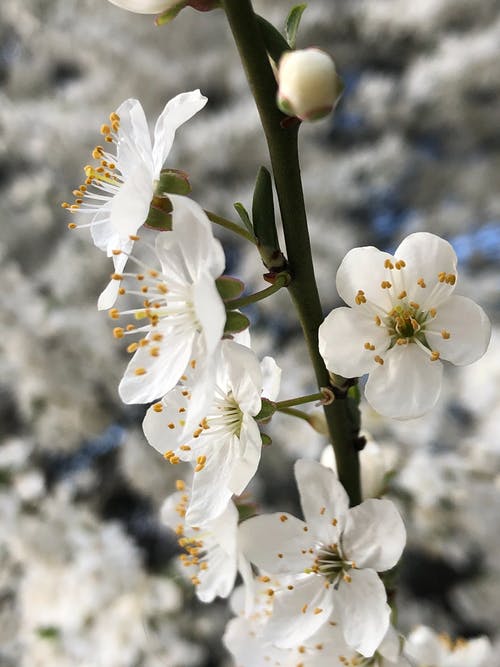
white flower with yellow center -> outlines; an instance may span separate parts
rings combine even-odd
[[[85,166],[86,180],[74,193],[76,201],[72,204],[64,203],[64,207],[77,216],[77,223],[71,223],[70,227],[90,227],[95,245],[113,259],[116,273],[123,270],[137,232],[146,220],[161,170],[171,149],[177,129],[205,106],[207,99],[197,90],[178,95],[169,101],[160,115],[155,126],[153,144],[143,109],[139,101],[134,99],[125,100],[110,116],[110,123],[101,127],[105,146],[97,146],[91,153],[98,164]],[[99,298],[98,307],[102,309],[110,308],[116,300],[118,286],[112,281]],[[117,154],[112,154],[107,148],[115,144]],[[116,249],[124,250],[122,254],[115,254]],[[77,224],[82,219],[88,221],[83,224]]]
[[[435,633],[430,627],[420,626],[409,635],[405,644],[405,654],[410,660],[413,667],[485,667],[492,664],[492,646],[487,636],[471,640],[458,639],[454,642],[446,635]]]
[[[301,459],[295,463],[295,473],[306,523],[284,512],[252,518],[240,524],[240,541],[242,552],[255,565],[272,574],[293,576],[294,581],[281,590],[276,590],[272,615],[265,629],[265,638],[281,647],[291,647],[309,638],[328,622],[333,611],[348,645],[366,657],[373,655],[388,630],[390,613],[384,586],[377,573],[390,569],[398,562],[405,544],[406,534],[402,520],[394,505],[388,500],[369,499],[350,510],[348,496],[333,472],[316,462]]]
[[[177,485],[178,491],[167,498],[161,507],[161,518],[164,523],[177,533],[179,545],[185,550],[179,557],[182,564],[186,569],[196,589],[196,595],[202,602],[212,602],[216,596],[227,598],[233,589],[239,564],[245,566],[240,557],[237,546],[238,526],[238,510],[231,500],[222,514],[216,519],[196,527],[187,526],[185,519],[189,499],[189,495],[182,480],[178,480]]]
[[[150,444],[173,463],[183,460],[193,462],[194,472],[191,498],[186,518],[188,524],[195,525],[214,519],[222,513],[233,494],[240,495],[256,472],[260,460],[262,441],[258,425],[254,418],[261,409],[261,394],[273,401],[278,391],[280,370],[271,358],[266,357],[260,366],[256,355],[248,348],[232,341],[222,341],[214,358],[215,374],[215,384],[207,391],[207,384],[202,385],[202,391],[212,399],[200,416],[200,402],[204,397],[200,396],[199,385],[188,382],[174,388],[148,410],[143,423],[144,432]],[[193,414],[201,418],[194,429],[188,430]]]
[[[482,308],[466,297],[453,295],[457,277],[455,252],[448,242],[433,234],[423,232],[410,235],[401,243],[393,256],[370,246],[352,249],[344,258],[337,273],[336,284],[339,295],[351,307],[340,307],[330,313],[319,328],[319,348],[328,370],[348,378],[369,374],[364,394],[374,409],[388,417],[406,419],[421,416],[435,405],[440,393],[442,373],[440,358],[461,366],[471,363],[484,355],[490,338],[490,323]]]
[[[222,336],[226,318],[224,305],[214,282],[223,272],[225,260],[221,245],[213,236],[209,221],[201,208],[193,201],[185,197],[170,195],[173,204],[172,231],[157,233],[154,251],[160,268],[148,268],[143,262],[131,257],[139,264],[140,272],[136,274],[128,273],[114,274],[113,278],[119,285],[120,294],[141,298],[141,307],[120,311],[115,308],[109,311],[111,318],[117,319],[123,316],[133,317],[133,323],[114,328],[114,336],[120,338],[140,332],[145,335],[140,341],[131,343],[127,349],[133,354],[119,386],[120,396],[125,403],[148,403],[164,395],[177,384],[186,373],[196,377],[202,398],[201,377],[209,383],[214,361],[213,356]]]

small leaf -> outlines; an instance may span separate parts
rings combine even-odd
[[[221,297],[225,301],[226,301],[238,298],[242,293],[245,287],[243,282],[236,278],[229,276],[220,276],[216,281],[216,286]]]
[[[277,29],[272,24],[262,17],[256,14],[256,18],[264,44],[268,53],[274,62],[278,63],[282,54],[286,51],[290,50],[289,44]]]
[[[250,325],[250,320],[246,316],[241,313],[237,311],[228,311],[226,314],[226,322],[224,330],[224,333],[239,333],[247,329]]]
[[[240,218],[248,231],[253,234],[254,233],[253,228],[252,222],[248,213],[246,209],[242,203],[237,202],[233,205]]]
[[[261,404],[261,409],[259,412],[254,418],[257,421],[264,421],[268,420],[273,416],[276,411],[276,404],[268,399],[263,398]]]
[[[293,50],[295,47],[297,34],[301,19],[303,13],[307,6],[307,4],[303,3],[295,6],[291,9],[286,21],[285,28],[285,33],[288,44]]]
[[[272,444],[272,440],[271,437],[266,434],[261,432],[261,436],[262,446],[268,446]]]

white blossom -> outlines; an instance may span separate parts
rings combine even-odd
[[[148,410],[143,423],[144,432],[150,444],[172,462],[180,460],[189,461],[195,466],[191,496],[187,517],[188,523],[196,525],[213,519],[222,513],[233,494],[240,495],[256,472],[260,459],[262,443],[259,427],[254,418],[261,410],[261,396],[264,391],[267,398],[273,399],[277,390],[280,371],[272,359],[266,358],[260,366],[256,356],[249,348],[229,340],[221,343],[214,357],[215,374],[213,398],[204,414],[199,415],[198,388],[188,382],[174,388]],[[200,419],[195,428],[186,432],[192,402]],[[203,391],[208,392],[205,384]]]
[[[205,106],[207,99],[197,90],[177,95],[166,104],[156,123],[152,144],[146,118],[140,102],[135,99],[126,99],[110,117],[110,123],[101,127],[105,145],[96,147],[92,154],[99,164],[85,167],[86,181],[75,192],[75,204],[62,204],[79,218],[91,221],[78,225],[72,223],[70,227],[90,226],[95,245],[113,259],[116,272],[121,273],[127,260],[127,255],[131,250],[136,233],[146,220],[161,170],[169,154],[178,128]],[[118,286],[116,282],[111,281],[100,297],[98,303],[99,310],[110,308],[116,300]],[[110,144],[116,144],[116,155],[107,151]],[[125,251],[117,255],[116,250]]]
[[[406,419],[421,416],[435,405],[440,392],[442,373],[441,358],[460,366],[471,363],[484,355],[490,338],[490,322],[482,309],[469,298],[453,295],[457,277],[455,252],[448,242],[432,234],[423,232],[410,235],[399,246],[393,256],[370,246],[352,249],[346,256],[338,269],[336,282],[338,293],[349,306],[334,309],[320,326],[319,335],[320,351],[329,370],[345,377],[355,377],[369,374],[365,390],[366,399],[380,414],[398,419]]]
[[[419,626],[408,636],[405,646],[405,653],[415,667],[485,667],[491,665],[492,655],[492,648],[489,639],[485,637],[469,640],[459,639],[454,642],[447,635],[435,633],[431,628],[424,626]]]
[[[164,501],[161,510],[162,521],[178,534],[179,545],[186,550],[180,557],[181,562],[191,576],[191,581],[196,587],[196,595],[202,602],[212,602],[217,596],[227,598],[233,589],[239,565],[242,561],[239,555],[237,543],[238,527],[238,511],[233,502],[229,501],[224,511],[219,517],[200,526],[190,527],[185,520],[189,497],[183,482],[179,480],[177,484],[178,490]]]
[[[201,377],[209,383],[213,364],[213,354],[222,336],[226,317],[223,303],[214,282],[224,269],[224,255],[221,245],[213,236],[205,214],[197,204],[188,198],[171,195],[174,206],[172,217],[173,231],[159,233],[156,238],[155,256],[161,267],[151,269],[139,261],[141,271],[137,274],[115,274],[114,278],[120,285],[121,293],[141,297],[141,307],[120,312],[117,308],[109,310],[111,318],[116,319],[123,315],[133,316],[135,322],[147,321],[137,329],[135,324],[115,328],[114,335],[119,338],[140,332],[146,334],[144,338],[128,346],[128,351],[134,353],[119,385],[120,396],[125,403],[146,403],[165,395],[188,372],[198,378],[201,387]],[[130,280],[133,285],[133,289],[122,287]]]
[[[385,588],[377,573],[390,569],[399,561],[406,539],[405,529],[399,513],[389,500],[368,499],[358,506],[350,509],[347,494],[333,472],[316,462],[300,459],[294,466],[305,522],[285,513],[257,516],[240,525],[242,551],[249,560],[267,572],[294,576],[295,580],[292,585],[276,592],[272,617],[266,627],[266,638],[283,647],[289,647],[310,637],[326,623],[333,610],[340,623],[345,641],[365,657],[372,656],[388,630],[390,609],[387,604]]]

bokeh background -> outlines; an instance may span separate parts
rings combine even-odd
[[[230,216],[235,200],[249,204],[256,170],[268,160],[257,117],[221,11],[201,15],[187,8],[170,27],[154,28],[151,18],[127,13],[102,0],[1,0],[0,19],[0,667],[227,667],[232,664],[219,641],[229,613],[224,602],[201,606],[176,567],[176,541],[158,519],[158,509],[180,474],[147,445],[140,429],[144,406],[122,406],[116,388],[127,359],[122,346],[112,338],[110,319],[96,311],[96,299],[110,272],[110,265],[84,232],[67,232],[67,214],[58,206],[80,182],[102,122],[126,97],[140,98],[152,122],[172,95],[198,87],[209,97],[209,105],[179,132],[168,165],[190,172],[194,198],[205,207]],[[453,635],[489,634],[498,646],[500,635],[500,146],[500,1],[487,0],[309,0],[297,46],[318,45],[333,54],[347,90],[334,116],[301,130],[302,164],[318,281],[326,314],[336,304],[335,269],[352,246],[372,244],[391,251],[408,232],[432,230],[452,241],[460,260],[459,292],[474,298],[487,310],[493,323],[493,341],[485,358],[467,369],[447,367],[440,405],[423,419],[399,423],[383,420],[363,405],[364,423],[393,465],[390,493],[404,512],[410,538],[401,570],[399,625],[405,632],[421,621]],[[318,456],[326,442],[311,428],[284,416],[272,423],[273,445],[264,452],[261,474],[249,491],[265,508],[297,510],[291,465],[297,456]],[[283,399],[312,390],[312,375],[288,296],[281,293],[258,309],[249,310],[257,353],[274,355],[283,369]],[[245,279],[250,290],[260,288],[262,269],[253,249],[222,232],[229,272]],[[259,0],[255,8],[280,26],[292,2]]]

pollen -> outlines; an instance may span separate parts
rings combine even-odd
[[[163,411],[163,407],[162,403],[155,403],[153,406],[153,410],[157,413],[161,413]]]
[[[441,331],[441,335],[444,340],[446,340],[450,339],[451,335],[450,332],[444,329]]]
[[[394,269],[394,264],[390,261],[392,260],[386,259],[384,263],[384,268],[389,269]]]
[[[308,608],[308,604],[306,604],[308,603],[304,604],[301,610],[301,611],[304,615],[306,613]]]
[[[407,297],[407,292],[404,290],[403,290],[399,293],[398,298],[399,299],[401,300]]]
[[[137,376],[141,376],[147,373],[146,369],[144,367],[140,367],[134,370],[134,374]]]
[[[121,327],[115,327],[113,330],[113,336],[118,339],[120,339],[124,337],[124,329]]]
[[[384,363],[384,360],[378,355],[377,354],[374,358],[375,362],[381,365],[385,364]]]
[[[417,280],[417,285],[418,285],[422,288],[426,288],[426,284],[423,278],[422,277]]]
[[[175,484],[178,491],[182,491],[185,490],[185,485],[186,487],[184,480],[180,480],[180,478],[178,481],[177,479]]]
[[[288,519],[288,517],[284,514],[280,516],[280,521],[282,522],[286,522]]]
[[[380,285],[382,289],[388,289],[392,287],[392,285],[389,281],[383,280]]]
[[[431,354],[431,358],[430,356],[431,361],[437,361],[440,357],[440,353],[437,351],[432,351]]]
[[[398,270],[400,270],[406,266],[406,264],[404,260],[397,260],[395,264],[395,268]]]
[[[126,349],[126,351],[129,353],[134,353],[138,348],[139,347],[137,342],[132,342]]]
[[[140,239],[141,238],[137,235],[129,235],[129,239],[133,241],[139,241]]]
[[[375,346],[369,342],[365,342],[364,347],[366,350],[370,350],[371,351],[375,350]]]
[[[382,322],[381,318],[380,318],[377,314],[374,319],[375,322],[377,326],[381,326]]]
[[[361,305],[362,303],[366,303],[366,298],[363,290],[358,290],[357,294],[355,298],[355,302],[357,305]]]
[[[112,308],[109,312],[109,317],[112,319],[117,319],[120,317],[120,313],[118,309],[114,308]]]
[[[171,429],[175,429],[175,424],[171,422],[168,424],[168,428]]]

